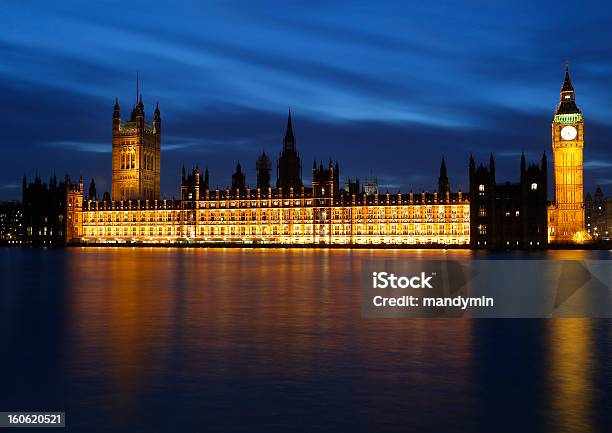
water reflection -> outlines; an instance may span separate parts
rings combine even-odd
[[[89,248],[44,252],[30,250],[2,255],[3,269],[11,269],[11,277],[3,276],[3,298],[24,305],[29,297],[39,296],[42,282],[57,293],[53,315],[37,308],[38,321],[52,325],[29,338],[45,342],[51,336],[66,343],[52,355],[58,377],[40,390],[39,400],[60,400],[77,431],[105,431],[120,424],[124,431],[182,431],[197,425],[211,431],[471,431],[595,431],[611,419],[601,406],[610,402],[611,366],[609,321],[416,319],[412,320],[361,319],[360,273],[366,261],[429,259],[439,257],[466,259],[473,255],[465,251],[335,250],[165,249]],[[6,341],[17,341],[19,326],[34,319],[25,307],[10,317],[11,328],[2,328],[0,336]],[[7,358],[2,362],[14,369],[19,368],[17,359]],[[9,386],[17,382],[6,376]],[[66,391],[58,398],[57,388]]]
[[[550,403],[551,407],[550,432],[574,432],[578,431],[587,433],[601,430],[594,427],[594,412],[603,408],[592,408],[592,395],[597,388],[593,383],[593,372],[596,367],[595,362],[595,354],[592,345],[592,321],[585,319],[560,319],[551,322],[549,328],[550,354]]]

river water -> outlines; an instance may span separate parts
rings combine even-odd
[[[404,250],[86,248],[45,250],[0,248],[0,387],[0,411],[66,411],[67,431],[88,432],[190,431],[335,432],[349,431],[488,432],[609,432],[612,425],[612,328],[610,320],[570,319],[511,320],[493,319],[362,319],[360,301],[360,272],[365,262],[438,258],[477,259],[487,258],[612,259],[611,252],[555,251],[531,254],[474,254],[468,251]]]

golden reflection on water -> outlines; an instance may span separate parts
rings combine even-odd
[[[595,365],[593,348],[591,347],[592,335],[592,321],[588,319],[577,319],[559,319],[551,320],[549,328],[550,366],[550,374],[549,378],[552,416],[550,422],[551,432],[581,432],[586,433],[596,431],[592,423],[593,417],[591,400],[594,387],[592,382]]]
[[[319,369],[339,364],[348,365],[340,374],[372,377],[369,383],[398,381],[415,385],[448,381],[449,371],[467,371],[470,365],[471,321],[361,319],[360,284],[362,261],[440,257],[440,251],[396,251],[285,249],[169,249],[85,248],[71,250],[75,265],[70,268],[70,279],[75,291],[71,298],[81,376],[103,374],[119,393],[137,394],[142,386],[171,368],[179,375],[188,370],[191,379],[236,375],[251,371],[258,375],[293,381],[308,381],[330,373]],[[467,386],[468,374],[456,374],[454,381],[459,388]],[[468,258],[470,253],[465,251],[449,251],[441,254],[456,258]],[[335,359],[350,356],[350,362]]]
[[[550,374],[548,379],[550,386],[550,401],[551,407],[550,432],[582,432],[586,433],[596,431],[593,425],[593,408],[591,402],[594,387],[592,381],[595,368],[595,352],[592,346],[593,336],[593,323],[592,319],[572,318],[560,318],[549,321],[548,332]],[[582,260],[590,258],[588,252],[581,250],[559,250],[549,252],[550,259],[573,260]]]
[[[159,265],[158,261],[163,261],[163,256],[155,260],[134,260],[134,250],[111,251],[101,254],[97,249],[90,252],[74,251],[74,265],[70,267],[73,292],[70,297],[78,342],[78,355],[85,361],[80,372],[86,379],[102,374],[117,390],[134,390],[141,387],[151,373],[164,367],[164,355],[171,344],[171,331],[175,318],[173,312],[162,305],[173,295],[171,291],[161,295],[155,286]]]
[[[367,411],[368,403],[380,399],[383,391],[410,399],[411,413],[393,412],[387,414],[386,422],[405,422],[410,417],[430,423],[438,417],[439,407],[444,407],[446,417],[461,419],[474,408],[474,386],[474,325],[486,326],[486,322],[458,319],[361,319],[360,286],[362,262],[442,258],[468,259],[476,255],[468,251],[392,250],[240,249],[86,248],[69,250],[70,316],[74,325],[75,377],[102,380],[110,387],[111,406],[137,401],[140,396],[170,379],[189,383],[219,379],[273,379],[275,384],[304,385],[326,380],[360,384],[352,393],[365,404],[359,410]],[[547,321],[549,366],[551,431],[592,431],[591,384],[591,321],[556,319]],[[546,258],[578,259],[584,256],[575,251],[559,251]],[[382,422],[376,413],[371,422]]]

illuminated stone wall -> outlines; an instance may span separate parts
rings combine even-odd
[[[248,190],[237,194],[227,191],[206,191],[202,200],[182,201],[85,202],[81,218],[73,218],[77,222],[82,221],[82,227],[72,230],[82,234],[68,241],[80,243],[149,243],[160,244],[173,243],[206,244],[210,243],[313,244],[395,244],[469,245],[469,201],[461,193],[449,195],[443,200],[438,200],[437,194],[410,194],[311,197],[307,194],[280,196]]]
[[[567,121],[560,116],[556,116],[552,126],[552,134],[554,169],[554,202],[548,209],[549,242],[566,243],[584,242],[585,228],[584,214],[583,169],[584,126],[581,115],[578,119],[571,119]],[[567,140],[568,136],[563,137],[561,130],[567,126],[574,128],[576,132],[574,138]]]
[[[144,106],[141,101],[135,107],[131,114],[130,122],[122,122],[118,103],[116,103],[113,119],[112,144],[112,199],[121,201],[128,200],[154,200],[159,198],[160,184],[160,158],[161,120],[159,109],[155,110],[154,119],[152,124],[145,122]]]
[[[565,79],[560,91],[560,97],[552,125],[552,142],[554,165],[555,192],[554,201],[549,207],[548,211],[549,243],[581,243],[587,240],[584,217],[583,166],[584,123],[581,111],[576,104],[574,87],[571,82],[569,72],[569,66],[566,64]]]

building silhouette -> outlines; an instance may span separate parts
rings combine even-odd
[[[296,145],[296,140],[294,135],[291,114],[289,110],[285,136],[283,142],[283,147],[277,165],[277,189],[281,189],[282,193],[288,194],[293,187],[294,193],[298,192],[302,186],[302,173],[301,160]]]
[[[242,171],[242,169],[240,164],[239,161],[236,167],[236,170],[232,176],[232,190],[236,191],[245,190],[246,186],[246,179],[245,175]]]
[[[339,165],[336,160],[335,167],[330,159],[328,166],[324,168],[322,160],[317,168],[316,161],[313,161],[312,176],[312,189],[313,195],[323,197],[327,195],[331,196],[339,194]]]
[[[527,168],[524,153],[520,162],[520,179],[518,183],[496,183],[495,161],[492,154],[487,166],[480,164],[476,166],[474,159],[470,157],[469,168],[470,200],[470,244],[471,248],[502,249],[540,249],[548,246],[547,220],[547,166],[546,155],[542,156],[540,164],[530,164]]]
[[[445,159],[443,157],[442,159],[440,169],[440,173],[438,179],[438,193],[445,196],[446,192],[450,192],[450,188],[449,181],[447,175]]]
[[[604,240],[610,240],[612,237],[612,199],[604,197],[602,189],[598,186],[593,196],[588,192],[585,199],[585,214],[586,228],[587,232],[591,238],[597,241]]]
[[[200,199],[200,194],[208,189],[209,177],[208,169],[206,168],[203,176],[201,175],[199,167],[197,166],[187,175],[184,167],[182,168],[181,185],[181,200],[187,201]]]
[[[257,188],[266,191],[271,185],[271,176],[272,163],[270,159],[264,151],[258,158],[256,162],[257,184]]]
[[[46,184],[38,175],[29,183],[24,175],[22,183],[22,206],[23,214],[22,237],[24,245],[35,246],[63,246],[66,236],[67,192],[67,185],[71,182],[67,175],[64,182],[59,182],[54,174]],[[82,191],[82,179],[80,185],[73,188]]]

